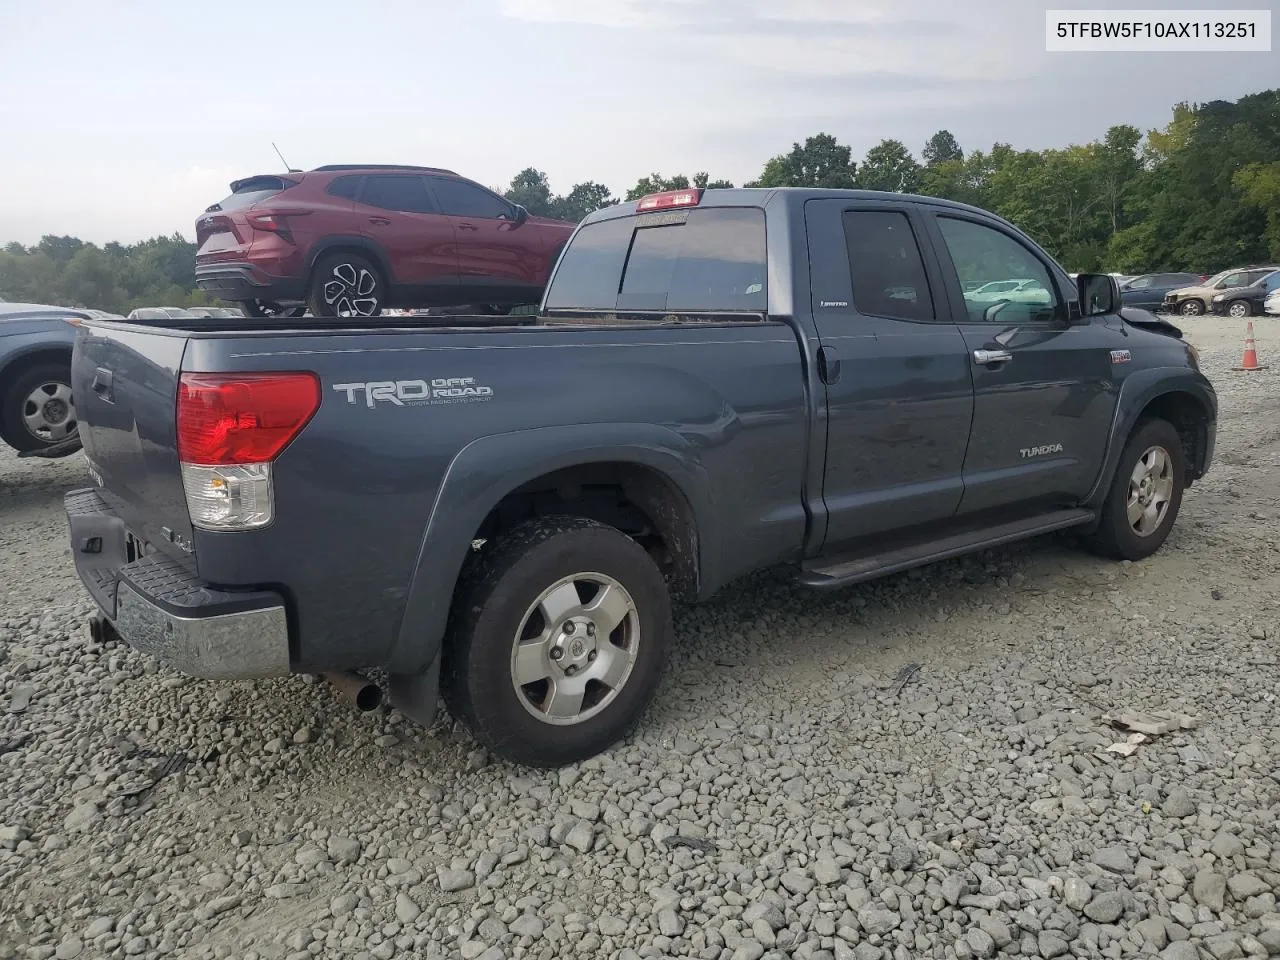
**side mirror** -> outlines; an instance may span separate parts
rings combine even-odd
[[[513,213],[512,220],[514,224],[519,225],[525,222],[529,217],[528,209],[519,204],[513,204]]]
[[[1115,313],[1123,303],[1115,278],[1105,274],[1079,274],[1076,279],[1080,316],[1084,318]]]

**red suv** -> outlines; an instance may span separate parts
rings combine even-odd
[[[306,172],[258,176],[232,182],[230,196],[208,208],[197,222],[196,284],[214,297],[239,303],[249,317],[296,316],[309,308],[315,316],[375,316],[384,308],[479,304],[481,311],[499,313],[538,301],[558,254],[576,225],[531,215],[522,207],[450,171],[428,167],[377,165],[328,165]]]

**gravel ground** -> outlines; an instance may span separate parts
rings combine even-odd
[[[1280,955],[1280,743],[1276,518],[1280,510],[1280,369],[1237,374],[1244,324],[1203,319],[1186,324],[1222,397],[1217,463],[1206,481],[1191,491],[1165,551],[1139,566],[1105,563],[1053,538],[933,567],[826,597],[793,588],[782,574],[764,574],[677,618],[678,649],[653,712],[630,740],[601,758],[555,773],[533,773],[490,760],[446,721],[421,731],[391,711],[359,716],[324,685],[302,680],[219,684],[189,681],[125,648],[91,646],[83,622],[91,607],[72,571],[60,495],[85,481],[82,457],[51,463],[0,459],[0,957],[465,957],[692,957],[740,960],[1027,956],[1215,958]],[[1122,758],[1104,749],[1121,737],[1101,717],[1121,708],[1176,710],[1194,721]],[[1258,321],[1260,354],[1280,365],[1280,321]]]

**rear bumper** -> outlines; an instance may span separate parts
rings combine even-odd
[[[203,583],[175,560],[154,552],[130,561],[125,526],[93,488],[70,491],[64,498],[77,574],[121,639],[140,651],[155,656],[183,673],[206,679],[246,679],[285,676],[291,672],[288,618],[282,596],[270,591],[223,591]]]
[[[215,297],[227,301],[261,300],[275,302],[301,301],[303,297],[303,282],[294,278],[273,276],[250,264],[226,263],[197,265],[195,269],[195,279],[197,287]]]

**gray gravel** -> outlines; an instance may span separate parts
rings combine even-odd
[[[773,572],[729,590],[708,606],[678,614],[678,649],[653,712],[631,739],[606,755],[564,771],[536,773],[492,761],[447,721],[421,731],[392,711],[359,716],[324,685],[308,680],[219,684],[189,681],[124,647],[93,647],[82,624],[92,608],[72,573],[60,495],[85,482],[83,459],[30,463],[0,452],[0,958],[201,957],[315,958],[698,957],[707,960],[906,960],[916,958],[1157,956],[1179,960],[1280,955],[1280,676],[1277,520],[1280,510],[1280,373],[1232,374],[1241,342],[1229,322],[1188,323],[1223,400],[1216,470],[1190,494],[1166,551],[1142,565],[1114,565],[1053,539],[937,566],[829,596],[804,593]],[[1199,723],[1144,744],[1128,759],[1104,749],[1124,737],[1101,722],[1106,711],[1174,709]],[[1280,363],[1280,335],[1259,322],[1262,359]]]

